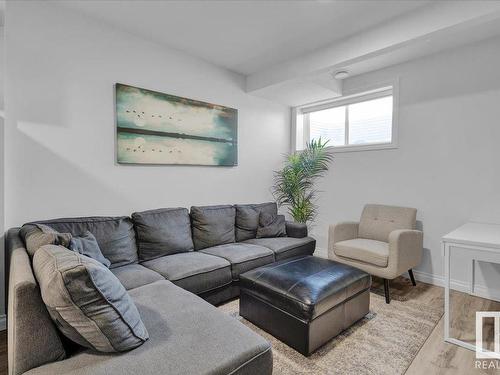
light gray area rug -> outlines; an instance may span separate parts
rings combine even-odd
[[[264,331],[239,316],[239,300],[232,301],[219,307],[223,311],[239,320],[244,324],[267,339],[272,344],[274,359],[274,375],[306,374],[322,375],[339,374],[380,374],[387,375],[404,373],[440,319],[443,313],[442,309],[438,309],[412,301],[401,301],[393,300],[388,306],[382,296],[371,293],[370,312],[366,317],[322,347],[309,357],[305,357]]]

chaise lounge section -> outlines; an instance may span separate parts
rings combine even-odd
[[[257,238],[258,218],[262,211],[277,215],[276,203],[192,207],[190,212],[184,208],[152,210],[133,214],[129,217],[92,217],[38,221],[61,233],[77,235],[88,230],[94,235],[104,256],[111,262],[110,269],[130,294],[150,335],[150,339],[141,346],[129,352],[117,354],[103,354],[75,346],[59,333],[49,316],[41,297],[23,235],[19,228],[9,229],[6,240],[6,262],[10,271],[8,275],[8,298],[9,374],[107,374],[111,373],[132,374],[272,374],[272,353],[269,343],[233,318],[222,313],[212,306],[239,296],[239,276],[245,272],[281,259],[312,254],[315,248],[315,240],[307,235],[306,227],[287,222],[285,237]]]

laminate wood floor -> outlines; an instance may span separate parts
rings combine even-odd
[[[485,374],[500,374],[500,369],[479,369],[475,367],[475,352],[443,342],[444,319],[442,318],[426,341],[405,373],[409,375],[417,375],[452,374],[456,375]],[[451,301],[452,314],[452,332],[456,329],[462,339],[472,341],[475,333],[475,312],[482,310],[493,310],[500,311],[500,303],[467,295],[459,292],[453,292]],[[407,282],[398,283],[397,279],[393,284],[394,292],[409,299],[433,306],[443,306],[443,288],[418,282],[417,287],[409,286]],[[0,375],[7,375],[7,336],[5,330],[0,335]],[[374,284],[381,283],[375,279]]]

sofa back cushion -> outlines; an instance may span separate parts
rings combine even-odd
[[[389,242],[389,235],[392,231],[402,229],[415,229],[416,221],[416,216],[417,210],[413,208],[369,204],[364,207],[360,221],[358,235],[361,238],[369,239],[386,242]]]
[[[235,242],[235,208],[230,205],[220,205],[218,206],[195,206],[191,207],[191,217],[193,241],[195,250],[200,250],[209,247]]]
[[[137,249],[135,239],[135,233],[131,219],[127,217],[80,217],[78,218],[71,218],[57,219],[35,222],[38,224],[44,224],[52,228],[61,233],[70,233],[74,236],[80,236],[88,231],[94,235],[97,241],[103,256],[111,262],[111,268],[133,263],[137,263],[138,259]]]
[[[58,328],[66,337],[84,347],[101,352],[120,352],[129,350],[141,345],[150,337],[141,319],[137,308],[121,283],[111,271],[99,262],[86,256],[79,254],[64,247],[55,245],[46,245],[38,249],[33,258],[33,269],[40,286],[42,298],[52,319]]]
[[[184,252],[192,251],[194,248],[191,231],[191,227],[189,213],[186,208],[166,208],[133,213],[132,218],[135,228],[137,236],[137,243],[139,254],[139,260],[143,261],[152,259],[167,255]]]
[[[235,205],[236,211],[236,227],[235,231],[236,241],[241,242],[250,239],[256,238],[257,230],[259,226],[259,222],[260,212],[272,215],[277,215],[277,204],[274,202],[266,202],[268,203],[239,205]]]

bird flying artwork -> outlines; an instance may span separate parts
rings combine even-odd
[[[121,164],[173,164],[192,165],[233,166],[237,165],[237,129],[238,113],[236,109],[166,94],[117,83],[115,86],[117,139],[117,161]]]

